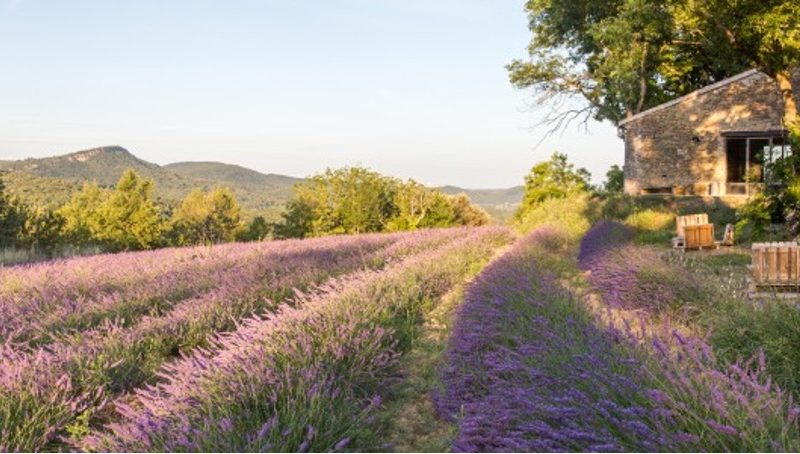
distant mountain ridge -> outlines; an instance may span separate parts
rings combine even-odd
[[[156,186],[156,195],[167,204],[176,205],[195,187],[207,189],[218,186],[227,186],[233,190],[242,207],[250,212],[266,214],[269,218],[275,218],[292,195],[292,186],[304,179],[283,175],[262,173],[239,165],[205,161],[193,162],[177,162],[163,166],[140,159],[121,146],[105,146],[52,157],[0,161],[0,170],[4,171],[3,179],[10,192],[35,203],[53,206],[62,205],[85,181],[96,181],[99,185],[110,187],[114,185],[125,170],[131,168],[140,174],[153,180]],[[494,209],[516,206],[522,199],[522,186],[505,189],[464,189],[453,186],[445,186],[437,189],[449,194],[466,193],[476,205]]]
[[[515,207],[522,201],[524,194],[524,187],[520,185],[505,189],[465,189],[454,186],[444,186],[436,188],[447,194],[454,195],[460,193],[465,193],[470,197],[471,201],[477,205],[484,206],[499,206],[506,205]]]

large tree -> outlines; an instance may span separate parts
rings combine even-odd
[[[99,187],[96,183],[85,182],[81,190],[77,193],[64,205],[57,212],[64,220],[63,230],[67,241],[71,244],[80,247],[99,242],[98,238],[100,229],[98,213],[99,208],[109,197],[110,191]]]
[[[774,78],[786,95],[784,108],[787,125],[795,120],[797,108],[791,100],[789,70],[800,62],[800,2],[784,0],[530,0],[525,5],[533,37],[529,46],[529,59],[512,61],[508,67],[512,84],[537,89],[540,103],[551,103],[556,115],[548,117],[557,129],[573,119],[593,117],[598,120],[610,120],[613,124],[663,102],[750,68],[757,68]]]
[[[332,169],[308,179],[294,188],[294,197],[289,201],[281,223],[274,226],[274,232],[277,237],[303,237],[329,234],[408,230],[459,225],[481,225],[488,222],[488,215],[472,204],[466,196],[449,196],[437,190],[426,187],[412,180],[404,182],[361,167],[346,167],[338,169]]]
[[[567,155],[555,151],[549,160],[538,163],[533,167],[525,178],[525,187],[523,200],[516,213],[516,218],[521,219],[529,211],[548,199],[565,197],[573,193],[585,191],[589,188],[590,174],[585,168],[576,168],[574,164],[569,162]]]
[[[8,195],[5,191],[5,187],[1,177],[0,179],[0,248],[4,248],[17,246],[24,226],[25,218],[25,211],[17,199]]]
[[[281,236],[316,236],[325,234],[377,232],[383,230],[395,211],[393,200],[398,183],[395,179],[386,177],[376,172],[360,167],[346,167],[338,169],[329,169],[322,173],[311,177],[294,188],[294,198],[287,206],[283,226],[277,229]]]
[[[199,244],[213,244],[233,240],[236,232],[240,225],[240,208],[232,191],[227,188],[216,188],[208,193],[203,192],[200,188],[192,190],[183,201],[173,215],[173,232],[177,238],[177,242],[182,245]]]
[[[96,234],[99,240],[104,243],[112,250],[132,250],[147,249],[157,246],[162,239],[162,231],[164,227],[164,222],[160,208],[153,199],[153,184],[151,180],[140,177],[135,171],[129,169],[124,172],[110,196],[96,209],[97,223]]]

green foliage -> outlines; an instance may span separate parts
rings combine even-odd
[[[263,216],[257,216],[249,222],[246,228],[238,230],[235,237],[239,241],[260,241],[268,238],[272,232],[272,228]]]
[[[229,188],[217,188],[205,194],[201,189],[195,189],[190,192],[175,212],[172,219],[172,229],[178,245],[213,244],[233,240],[240,223],[240,209],[235,197]],[[263,218],[257,218],[255,229],[261,223],[266,224]],[[258,237],[259,232],[249,232]]]
[[[450,196],[444,194],[439,191],[427,188],[412,180],[399,186],[393,201],[396,207],[396,214],[387,224],[387,230],[393,231],[408,230],[415,230],[420,228],[443,227],[458,225],[480,226],[488,223],[488,215],[482,210],[474,206],[465,194]]]
[[[467,195],[462,193],[454,196],[448,197],[448,201],[453,211],[453,217],[452,222],[448,225],[480,226],[489,223],[489,214],[485,211],[473,204]]]
[[[675,234],[675,215],[671,213],[652,209],[636,210],[624,219],[624,223],[635,229],[637,233],[636,239],[638,244],[669,244],[670,240]]]
[[[98,213],[99,208],[109,197],[110,191],[100,188],[96,183],[84,183],[83,188],[77,193],[63,206],[57,212],[64,220],[63,231],[68,242],[80,247],[98,242],[100,227]]]
[[[750,254],[744,252],[704,256],[676,255],[671,257],[674,266],[680,266],[697,276],[704,276],[704,295],[686,303],[683,321],[691,326],[699,326],[709,333],[708,339],[719,359],[729,363],[754,357],[762,350],[765,355],[767,371],[777,384],[796,396],[800,396],[800,349],[796,348],[800,340],[800,312],[794,299],[768,298],[754,300],[746,297],[747,281],[751,272],[746,268],[751,262]],[[682,285],[678,282],[672,285]]]
[[[596,202],[588,192],[575,192],[565,197],[547,199],[527,211],[517,222],[517,229],[524,233],[530,232],[541,226],[552,226],[556,227],[573,241],[580,239],[596,220],[596,215],[592,207]]]
[[[305,200],[295,199],[297,200],[290,200],[287,204],[286,210],[283,214],[283,220],[274,226],[275,235],[280,238],[304,238],[312,235],[313,221],[316,215],[312,206]]]
[[[393,197],[398,185],[397,180],[386,178],[375,172],[359,167],[346,167],[339,169],[328,169],[323,174],[315,175],[295,187],[295,199],[297,203],[290,206],[289,210],[300,208],[300,212],[308,212],[312,215],[309,223],[310,229],[305,235],[315,236],[331,233],[364,233],[381,231],[394,214]]]
[[[4,184],[2,178],[0,178],[0,248],[7,248],[16,245],[18,238],[24,227],[25,218],[24,217],[24,209],[16,198],[10,197],[6,194]]]
[[[781,240],[797,237],[800,233],[800,154],[793,154],[787,157],[779,159],[769,165],[767,169],[769,174],[765,176],[766,183],[761,190],[749,198],[747,202],[737,210],[737,236],[750,241],[763,240]],[[800,149],[800,139],[794,128],[790,138],[793,151]],[[778,229],[773,234],[771,227],[776,224],[784,224],[785,228]]]
[[[164,225],[160,208],[153,199],[153,180],[144,179],[129,168],[121,177],[115,189],[103,203],[96,209],[97,238],[111,250],[136,250],[152,248],[161,242]]]
[[[275,226],[275,236],[298,238],[331,234],[410,230],[421,228],[442,227],[457,225],[482,225],[488,222],[488,215],[473,205],[465,195],[448,196],[437,190],[430,189],[412,180],[405,183],[364,168],[356,167],[345,167],[313,176],[295,187],[295,197],[288,203],[283,222]]]
[[[574,193],[584,192],[588,189],[590,176],[589,172],[582,168],[576,169],[573,163],[569,163],[565,154],[554,152],[549,160],[536,164],[525,178],[525,191],[523,201],[516,214],[516,218],[520,220],[526,217],[527,213],[546,200],[553,198],[562,198]]]
[[[619,193],[623,192],[624,186],[624,174],[623,169],[618,166],[619,165],[614,164],[610,168],[606,174],[606,180],[603,184],[602,188],[604,192],[609,193]]]
[[[51,210],[40,207],[26,208],[24,223],[20,238],[21,245],[34,251],[40,251],[50,256],[63,242],[63,235],[62,231],[65,221],[59,214]]]
[[[582,97],[587,108],[567,111],[557,118],[556,127],[583,114],[591,115],[598,120],[608,120],[616,124],[625,118],[701,87],[751,68],[759,68],[774,77],[781,77],[800,60],[800,3],[783,0],[706,1],[684,0],[665,2],[654,0],[531,0],[525,4],[533,37],[529,47],[530,59],[513,61],[508,67],[512,84],[521,88],[530,87],[542,94],[540,103],[560,97]]]
[[[736,233],[736,237],[744,241],[751,241],[764,239],[768,230],[772,223],[772,206],[773,202],[770,197],[762,193],[755,195],[745,204],[740,207],[737,211],[737,221],[735,225]]]
[[[445,226],[450,224],[454,215],[446,196],[440,192],[429,189],[410,179],[406,184],[400,184],[395,192],[393,201],[396,207],[395,214],[387,223],[387,230],[395,231],[406,230],[415,230],[419,228]]]
[[[710,341],[723,359],[733,362],[740,358],[749,358],[763,350],[767,358],[768,371],[776,382],[797,395],[800,391],[800,351],[797,347],[800,343],[800,312],[794,302],[789,301],[773,300],[760,307],[742,303],[723,305],[727,309],[725,314],[717,314],[713,324]]]
[[[675,215],[667,212],[652,210],[654,209],[645,209],[645,210],[634,212],[625,219],[624,223],[638,230],[654,231],[663,230],[670,230],[675,228]]]
[[[649,211],[669,214],[673,216],[697,213],[708,213],[710,222],[714,223],[717,229],[723,229],[726,224],[736,222],[736,214],[735,209],[719,199],[708,200],[698,196],[672,196],[654,195],[632,196],[625,194],[610,193],[601,195],[596,202],[602,218],[618,220],[624,222],[634,214]],[[659,215],[649,214],[637,216],[653,217]],[[631,222],[645,222],[634,217]]]

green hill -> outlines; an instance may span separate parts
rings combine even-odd
[[[264,174],[241,166],[216,162],[179,162],[166,165],[163,168],[181,176],[210,185],[217,185],[221,184],[237,188],[243,193],[254,195],[267,192],[272,199],[283,203],[291,197],[293,185],[303,180],[298,178],[274,174]]]
[[[241,166],[216,162],[179,162],[163,166],[142,160],[120,146],[105,146],[59,156],[13,161],[0,161],[0,171],[4,172],[3,179],[9,192],[31,203],[56,207],[67,201],[81,186],[84,181],[96,181],[99,185],[109,187],[114,185],[125,170],[131,168],[141,175],[153,180],[156,186],[156,195],[167,205],[177,205],[192,188],[199,187],[207,190],[217,186],[227,186],[233,190],[242,207],[251,215],[261,214],[275,220],[292,193],[292,186],[303,179],[281,175],[261,173]],[[505,189],[464,189],[452,186],[438,188],[448,194],[466,193],[474,203],[501,218],[516,207],[522,199],[522,186]]]
[[[275,175],[267,175],[237,166],[215,163],[179,163],[163,166],[139,159],[124,148],[117,146],[106,146],[53,157],[12,161],[0,161],[0,170],[5,171],[3,178],[10,193],[17,195],[26,201],[53,206],[61,205],[86,181],[95,181],[102,186],[113,186],[126,169],[131,168],[140,174],[153,180],[156,186],[156,195],[167,205],[177,205],[193,187],[208,189],[218,186],[226,186],[232,189],[243,208],[251,213],[259,213],[274,218],[291,194],[291,186],[299,179]]]
[[[465,189],[453,186],[444,186],[437,188],[442,192],[453,195],[460,193],[464,193],[477,205],[485,207],[492,207],[499,208],[503,206],[514,208],[521,203],[524,193],[524,186],[517,186],[506,189]]]

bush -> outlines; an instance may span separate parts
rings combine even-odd
[[[575,193],[563,198],[552,198],[539,203],[524,214],[517,224],[518,229],[523,232],[530,232],[541,226],[554,226],[565,231],[572,239],[577,240],[588,230],[595,219],[593,205],[597,204],[597,200],[587,193]]]
[[[671,230],[673,229],[675,220],[675,215],[650,209],[646,209],[646,210],[635,212],[627,217],[624,223],[640,231],[648,231]]]

